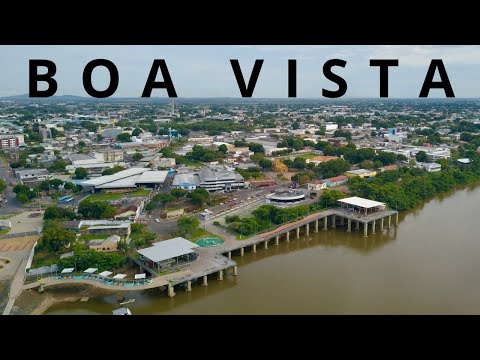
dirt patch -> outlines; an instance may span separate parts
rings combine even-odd
[[[9,280],[3,280],[5,281],[0,281],[0,314],[4,312],[3,311],[7,303],[8,299],[9,290],[11,281]]]
[[[29,250],[33,247],[34,243],[38,240],[39,236],[26,236],[28,237],[23,237],[7,239],[0,239],[0,252],[11,251],[16,251]]]
[[[82,284],[70,284],[65,286],[50,288],[46,288],[44,292],[40,293],[34,289],[24,290],[18,297],[12,310],[12,315],[41,315],[49,308],[57,303],[68,302],[76,302],[86,297],[91,299],[94,298],[115,294],[115,291],[96,288],[90,285]]]

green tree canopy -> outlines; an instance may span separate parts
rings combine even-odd
[[[79,167],[75,169],[75,174],[74,178],[77,179],[86,179],[88,175],[88,171],[85,168]]]
[[[41,236],[38,243],[39,250],[44,250],[48,252],[56,252],[64,248],[68,243],[72,243],[76,240],[75,232],[67,230],[62,227],[58,221],[54,220],[46,223]]]
[[[190,235],[199,227],[200,223],[200,222],[196,217],[188,216],[181,216],[177,221],[177,226],[181,235]]]

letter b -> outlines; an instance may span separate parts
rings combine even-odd
[[[55,63],[49,60],[41,59],[31,59],[29,62],[29,97],[38,98],[48,97],[52,96],[56,93],[57,89],[57,82],[53,77],[56,73],[56,67]],[[43,81],[48,83],[48,88],[45,90],[38,90],[38,81]],[[47,67],[47,74],[38,74],[37,70],[39,66]]]

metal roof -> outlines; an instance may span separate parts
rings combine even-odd
[[[357,197],[349,197],[351,198],[347,198],[338,200],[338,202],[340,202],[346,204],[360,207],[365,208],[370,208],[382,206],[385,206],[385,203],[375,201],[363,198]]]
[[[165,182],[165,180],[168,174],[168,171],[149,171],[142,173],[140,177],[138,178],[136,182],[144,184],[145,183],[161,183]]]
[[[169,259],[192,253],[194,248],[198,247],[198,245],[192,242],[181,237],[178,237],[156,243],[151,247],[139,250],[137,252],[154,262],[160,262]]]
[[[97,186],[102,185],[123,179],[136,175],[138,175],[142,173],[151,170],[147,168],[131,168],[129,169],[123,170],[115,174],[111,175],[103,176],[93,179],[82,182],[82,186]]]

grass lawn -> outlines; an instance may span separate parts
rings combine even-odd
[[[8,233],[11,229],[5,229],[0,231],[0,236],[2,236]]]
[[[94,194],[90,195],[87,199],[89,199],[92,201],[108,201],[117,200],[124,196],[124,194],[104,194],[98,193],[100,194]]]
[[[1,217],[0,216],[0,220],[6,220],[15,216],[17,215],[15,214],[10,214],[12,215],[8,215]]]
[[[93,201],[110,201],[117,200],[125,196],[145,196],[149,194],[151,190],[149,189],[140,189],[130,192],[126,193],[104,194],[101,193],[95,194],[90,195],[88,199],[90,199]]]
[[[202,238],[211,237],[220,238],[224,240],[223,238],[210,232],[205,230],[201,228],[198,228],[190,235],[188,240],[194,242]]]
[[[79,240],[84,241],[94,240],[99,239],[105,239],[109,237],[109,235],[104,234],[100,234],[98,235],[83,235],[79,237]]]
[[[32,268],[36,268],[44,266],[49,266],[58,262],[59,258],[59,255],[55,253],[47,253],[42,251],[42,252],[35,251],[35,252],[32,263]]]
[[[319,156],[318,154],[312,153],[306,153],[302,154],[298,154],[294,157],[297,157],[307,159],[311,159],[317,156]]]
[[[151,190],[149,189],[139,189],[132,192],[128,193],[129,196],[145,196],[149,194],[150,194]]]

